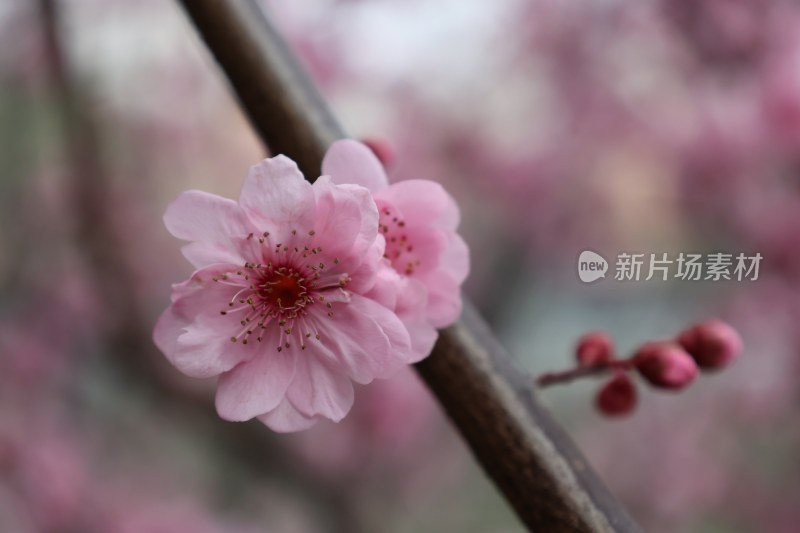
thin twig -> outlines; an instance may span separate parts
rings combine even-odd
[[[580,378],[602,374],[614,369],[623,370],[628,370],[632,368],[633,364],[632,360],[626,359],[624,360],[614,360],[589,366],[581,366],[563,371],[549,372],[541,375],[536,378],[536,384],[540,387],[544,387],[557,384],[564,384]]]
[[[482,319],[467,304],[461,321],[442,332],[432,355],[417,365],[417,370],[437,397],[487,473],[494,481],[522,520],[532,531],[619,532],[639,531],[637,527],[610,494],[566,434],[539,403],[527,377],[512,365],[510,357],[494,339]],[[308,178],[319,175],[321,158],[330,142],[344,136],[316,89],[254,0],[180,0],[191,19],[224,71],[253,125],[273,153],[283,153],[296,160]]]

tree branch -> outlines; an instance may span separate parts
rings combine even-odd
[[[504,494],[523,522],[533,531],[618,532],[638,531],[637,527],[610,494],[566,434],[539,403],[532,389],[530,379],[514,367],[509,356],[492,336],[484,322],[467,303],[463,320],[442,332],[432,355],[417,365],[417,370],[437,397],[485,470]],[[273,153],[282,153],[294,159],[308,178],[318,176],[323,155],[331,141],[345,136],[312,83],[254,0],[181,0],[182,4],[227,76],[251,122]]]

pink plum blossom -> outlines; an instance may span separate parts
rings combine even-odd
[[[312,185],[305,181],[294,161],[279,155],[252,167],[246,179],[238,202],[199,191],[184,192],[168,207],[164,219],[168,230],[177,237],[191,242],[183,248],[184,255],[197,269],[186,282],[173,285],[172,302],[157,323],[153,339],[174,366],[191,377],[204,378],[219,376],[215,407],[225,420],[244,421],[256,417],[274,430],[284,432],[306,429],[322,418],[340,421],[353,405],[353,382],[363,384],[389,376],[412,359],[408,332],[394,312],[366,296],[375,283],[385,244],[378,232],[378,210],[367,189],[357,185],[337,185],[324,176]]]
[[[429,354],[437,337],[436,329],[449,326],[459,317],[462,306],[460,287],[469,272],[469,256],[466,244],[456,231],[460,218],[460,212],[455,202],[439,183],[418,179],[402,181],[390,185],[383,166],[369,146],[347,139],[333,143],[326,154],[322,166],[323,175],[330,176],[334,183],[362,185],[371,191],[379,210],[379,230],[387,242],[383,262],[393,268],[382,271],[371,296],[394,310],[409,330],[416,359],[421,359]]]

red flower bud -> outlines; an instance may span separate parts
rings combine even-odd
[[[613,342],[611,338],[606,332],[596,331],[585,334],[580,338],[576,347],[576,357],[580,367],[590,367],[606,363],[610,361],[614,358],[614,351]]]
[[[716,369],[724,367],[739,355],[743,346],[741,337],[734,328],[721,320],[713,319],[696,325],[680,334],[677,340],[694,359],[699,367],[703,369]]]
[[[637,402],[637,392],[634,384],[628,375],[621,371],[617,371],[611,379],[602,386],[596,398],[596,406],[599,411],[605,415],[610,416],[620,416],[628,414],[634,410]]]
[[[654,386],[667,389],[678,390],[688,385],[695,379],[699,372],[697,365],[694,360],[679,344],[672,342],[651,342],[643,345],[638,349],[633,359],[633,364],[644,378]]]
[[[369,148],[383,165],[385,167],[391,166],[395,159],[395,153],[393,147],[387,140],[378,138],[365,138],[360,141]]]

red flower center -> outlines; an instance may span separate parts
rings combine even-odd
[[[297,272],[291,268],[283,270],[284,274],[277,271],[272,273],[259,287],[259,295],[273,306],[274,309],[282,310],[294,310],[306,304],[308,292],[306,285],[306,280]]]

